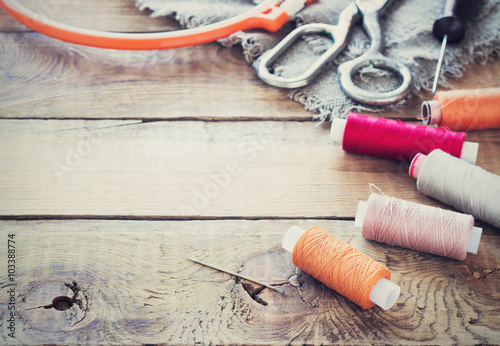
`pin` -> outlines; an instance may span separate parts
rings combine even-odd
[[[465,37],[465,25],[463,19],[467,11],[467,8],[472,1],[468,0],[444,0],[444,4],[442,14],[442,16],[435,21],[433,25],[433,33],[440,41],[442,38],[442,42],[440,54],[433,82],[432,92],[433,96],[436,92],[445,50],[447,43],[458,43]]]
[[[447,35],[444,35],[442,43],[439,57],[437,65],[432,88],[432,92],[433,96],[436,93],[437,89],[438,82],[440,75],[443,60],[446,47],[447,43]]]
[[[262,282],[258,280],[249,277],[220,267],[215,265],[209,264],[205,262],[195,259],[189,257],[185,257],[189,260],[194,262],[211,268],[240,278],[256,283],[271,289],[279,293],[284,294],[284,291],[278,288]]]

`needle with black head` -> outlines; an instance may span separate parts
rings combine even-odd
[[[469,0],[445,0],[443,9],[442,16],[435,21],[433,27],[433,33],[438,39],[442,41],[441,49],[433,82],[432,94],[435,94],[440,75],[443,58],[447,43],[458,43],[465,37],[465,27],[463,19],[469,3]]]

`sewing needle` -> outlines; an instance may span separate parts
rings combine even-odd
[[[432,92],[433,96],[436,93],[438,82],[440,75],[442,63],[447,43],[447,35],[444,35],[441,47],[441,49],[437,65],[432,88]]]
[[[271,289],[284,295],[284,291],[278,288],[262,282],[258,280],[249,277],[220,267],[215,265],[209,264],[205,262],[195,259],[188,257],[185,258],[189,260],[204,266],[206,266],[219,271],[250,281],[261,285]]]
[[[464,26],[463,18],[467,11],[467,7],[474,1],[468,0],[444,0],[444,4],[442,14],[442,16],[436,20],[433,25],[433,34],[440,40],[442,36],[442,42],[440,54],[438,61],[432,89],[432,95],[436,93],[438,81],[440,76],[445,50],[447,43],[451,44],[460,42],[465,37],[465,24]]]

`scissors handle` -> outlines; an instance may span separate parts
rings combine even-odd
[[[381,30],[378,18],[378,11],[363,13],[363,25],[371,41],[370,47],[366,53],[355,59],[339,65],[338,72],[341,87],[348,96],[362,103],[373,105],[386,105],[394,103],[405,98],[411,92],[411,73],[408,67],[401,63],[393,59],[387,58],[380,53],[383,46],[383,42]],[[365,90],[356,85],[353,80],[353,76],[361,69],[370,66],[384,70],[389,70],[395,72],[400,75],[402,82],[400,86],[394,90],[386,92],[376,92]]]
[[[411,72],[407,67],[399,62],[383,56],[379,54],[366,54],[354,60],[341,64],[338,68],[338,73],[341,87],[346,94],[353,99],[365,104],[376,105],[386,105],[395,103],[405,98],[411,92]],[[398,73],[402,80],[401,85],[397,88],[388,92],[370,91],[361,88],[354,83],[353,77],[360,69],[371,66],[383,70],[388,70]]]
[[[326,64],[334,59],[345,47],[349,31],[355,21],[358,17],[358,10],[354,2],[343,10],[340,16],[338,25],[321,24],[321,23],[303,25],[295,29],[273,48],[262,55],[259,59],[254,62],[253,66],[256,70],[259,77],[268,84],[279,87],[288,88],[295,88],[304,86],[311,82],[321,71]],[[273,63],[298,39],[302,36],[309,34],[321,34],[330,36],[334,42],[332,46],[324,53],[301,75],[289,78],[275,75],[270,70]]]

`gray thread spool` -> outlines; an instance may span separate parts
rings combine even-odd
[[[434,150],[426,157],[422,155],[416,157],[411,165],[412,176],[417,177],[417,189],[422,193],[454,207],[463,212],[467,213],[500,229],[500,176],[491,173],[483,169],[451,156],[440,150]]]

